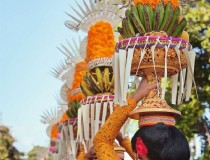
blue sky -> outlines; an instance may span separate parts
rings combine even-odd
[[[11,128],[11,132],[17,141],[15,144],[19,150],[25,152],[31,149],[35,145],[48,145],[49,140],[45,132],[46,126],[40,123],[40,116],[45,109],[49,109],[53,107],[57,107],[57,103],[55,99],[56,95],[59,94],[59,90],[62,83],[50,75],[51,68],[59,64],[65,57],[55,48],[61,43],[65,44],[66,39],[71,39],[72,36],[77,38],[78,33],[70,31],[63,23],[69,18],[64,12],[66,11],[71,12],[69,5],[74,4],[72,0],[36,0],[32,1],[22,0],[0,0],[0,81],[0,112],[2,115],[1,122]]]

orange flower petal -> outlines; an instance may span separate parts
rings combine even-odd
[[[88,44],[86,50],[87,51],[86,58],[85,60],[88,62],[94,59],[103,57],[107,57],[111,58],[113,55],[116,42],[114,41],[114,37],[112,28],[110,24],[106,22],[100,21],[95,24],[96,25],[91,26],[91,27],[88,33]],[[112,49],[112,50],[110,49],[111,47]]]

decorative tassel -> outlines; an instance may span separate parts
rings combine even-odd
[[[95,129],[94,120],[94,116],[95,108],[95,104],[91,104],[91,139],[93,139],[95,135],[94,133]]]
[[[164,76],[164,80],[162,90],[162,94],[161,98],[164,99],[166,90],[167,74],[167,62],[168,50],[170,46],[171,42],[172,41],[170,41],[168,46],[165,46],[165,63],[164,61],[165,65]]]
[[[78,110],[78,131],[76,132],[78,132],[77,136],[77,140],[78,142],[82,142],[83,138],[83,130],[82,117],[82,110],[80,107]]]
[[[109,101],[110,113],[110,115],[113,111],[113,101]]]
[[[192,87],[192,82],[193,82],[196,89],[195,88],[196,92],[197,99],[198,97],[196,84],[195,82],[193,74],[194,75],[195,56],[195,52],[193,50],[189,51],[187,50],[189,49],[183,49],[183,53],[184,53],[187,59],[187,65],[188,63],[187,72],[187,76],[185,89],[186,91],[185,96],[186,94],[185,99],[187,101],[189,101],[191,91]]]
[[[67,160],[69,155],[71,155],[69,154],[73,152],[72,149],[70,139],[70,135],[68,131],[68,126],[63,125],[62,128],[64,131],[64,137],[65,135],[64,144],[66,149],[67,155],[66,153]]]
[[[180,93],[181,94],[183,94],[184,88],[184,81],[182,69],[180,57],[180,52],[179,48],[181,43],[179,43],[175,48],[176,53],[177,55],[180,68],[180,86],[179,87],[181,88]],[[180,96],[182,95],[178,95]]]
[[[119,68],[118,72],[120,73],[120,82],[119,80],[120,88],[119,86],[120,90],[120,93],[119,97],[120,95],[119,100],[120,106],[124,106],[124,104],[125,106],[124,101],[126,101],[125,97],[124,96],[124,89],[125,85],[124,87],[125,81],[125,77],[126,61],[126,50],[119,50]]]
[[[124,88],[123,93],[123,105],[127,105],[127,99],[126,97],[128,89],[128,85],[130,74],[132,61],[134,52],[134,48],[130,48],[132,49],[128,49],[127,59],[125,70],[124,81],[124,85],[122,87]]]
[[[177,92],[178,78],[178,74],[174,75],[172,77],[172,101],[171,99],[172,104],[176,104]]]
[[[99,130],[99,126],[100,122],[99,124],[100,120],[100,112],[101,108],[101,104],[102,103],[96,102],[95,107],[96,111],[95,109],[95,128],[94,137],[95,135],[98,131]]]
[[[114,96],[115,94],[114,102],[115,104],[119,104],[120,91],[120,87],[119,80],[120,82],[119,78],[120,74],[119,73],[119,53],[116,52],[114,55],[112,61],[113,59],[113,65],[112,63],[114,77],[115,81],[114,82]]]
[[[184,83],[183,89],[184,89],[183,93],[182,102],[184,98],[185,100],[186,94],[186,75],[187,69],[186,68],[182,70]]]
[[[86,141],[88,141],[90,136],[89,135],[89,129],[90,129],[89,125],[86,124],[89,124],[89,104],[84,105],[86,106],[81,107],[82,109],[82,116],[83,122],[84,126],[83,124],[84,128],[84,136],[86,137],[84,137]]]
[[[70,141],[74,140],[74,134],[73,129],[73,125],[68,125],[70,136],[69,134],[70,140]]]
[[[180,77],[182,77],[181,70],[179,74],[180,79],[179,84],[179,88],[178,95],[177,104],[180,105],[182,101],[183,94],[182,89],[183,91],[183,85],[184,81],[183,83],[183,78]]]
[[[73,127],[73,125],[68,125],[69,135],[70,133],[69,137],[70,139],[69,143],[70,141],[70,151],[68,148],[68,152],[71,152],[69,153],[70,159],[71,159],[75,158],[76,152],[77,152],[78,144],[74,138],[75,134],[74,136]]]
[[[108,102],[104,102],[103,104],[103,108],[102,121],[101,125],[103,125],[105,122],[107,114],[107,110]]]
[[[87,149],[85,141],[83,139],[82,143],[84,147],[84,152],[87,153],[88,149]]]

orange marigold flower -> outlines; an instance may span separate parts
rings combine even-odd
[[[77,100],[75,101],[80,101],[86,96],[82,95],[84,94],[80,92],[75,94],[70,93],[67,98],[68,98],[68,102],[71,102]]]
[[[163,0],[165,6],[168,2],[171,2],[174,9],[175,8],[179,6],[179,1],[177,0]]]
[[[51,133],[51,137],[52,139],[56,139],[58,136],[59,132],[57,124],[55,124],[52,126]]]
[[[86,50],[87,51],[86,56],[86,62],[88,62],[97,58],[107,57],[110,58],[113,56],[116,42],[114,41],[114,37],[112,28],[110,24],[106,22],[100,21],[93,25],[92,25],[88,33],[88,42]]]
[[[160,4],[161,0],[134,0],[134,3],[137,7],[138,4],[147,5],[149,4],[150,5],[154,8],[156,7],[156,5]]]
[[[83,81],[83,77],[86,73],[88,71],[88,67],[87,63],[83,61],[84,62],[77,63],[75,67],[75,71],[74,76],[72,87],[71,89],[69,88],[67,92],[67,96],[68,102],[71,102],[75,100],[79,101],[83,98],[84,98],[83,94],[81,92],[73,94],[72,93],[73,90],[80,88],[80,81],[81,83]]]
[[[67,120],[68,120],[68,117],[66,113],[65,112],[62,116],[61,120],[59,121],[62,123]]]
[[[86,62],[79,62],[81,63],[77,63],[75,67],[74,80],[73,79],[72,89],[75,89],[80,88],[80,82],[83,81],[83,77],[86,73],[88,70],[88,66]]]
[[[161,0],[134,0],[134,4],[137,6],[139,4],[145,5],[150,4],[154,9],[156,6],[156,5],[160,4]],[[179,1],[177,0],[163,0],[163,1],[165,5],[169,2],[171,2],[174,9],[175,8],[179,6]]]

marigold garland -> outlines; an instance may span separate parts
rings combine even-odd
[[[57,124],[55,124],[52,126],[51,133],[51,139],[57,139],[57,138],[59,134],[59,132]]]
[[[156,6],[156,5],[160,4],[161,0],[134,0],[134,4],[136,5],[140,4],[145,5],[150,4],[154,9]],[[174,9],[175,8],[179,6],[179,1],[177,0],[163,0],[164,5],[165,5],[169,2],[171,2]]]
[[[64,123],[63,122],[69,119],[66,113],[64,113],[61,118],[60,123]]]
[[[140,4],[145,5],[150,4],[154,9],[156,6],[156,5],[160,4],[161,0],[134,0],[134,4],[136,5]]]
[[[80,88],[80,82],[83,81],[83,77],[86,73],[88,70],[88,66],[86,62],[79,62],[81,63],[77,63],[75,67],[74,80],[73,79],[72,89],[75,89]]]
[[[84,98],[84,97],[83,93],[79,92],[80,93],[72,94],[72,91],[74,90],[70,89],[69,89],[67,93],[68,97],[67,96],[68,102],[71,102],[75,100],[79,101]]]
[[[165,6],[168,2],[171,2],[173,7],[174,8],[179,7],[179,1],[177,0],[163,0]]]
[[[86,51],[87,51],[86,56],[86,62],[88,62],[94,59],[99,58],[105,57],[110,58],[113,56],[116,42],[114,41],[114,37],[112,28],[110,24],[106,22],[100,21],[93,25],[92,25],[88,33],[88,41]]]
[[[79,62],[81,63],[77,63],[75,67],[74,79],[73,81],[72,88],[70,89],[68,89],[67,93],[68,97],[67,98],[69,102],[74,101],[72,100],[76,100],[80,101],[83,97],[83,94],[81,93],[72,94],[72,91],[75,89],[80,88],[80,82],[84,81],[83,80],[83,77],[86,73],[88,70],[88,66],[86,62]]]

